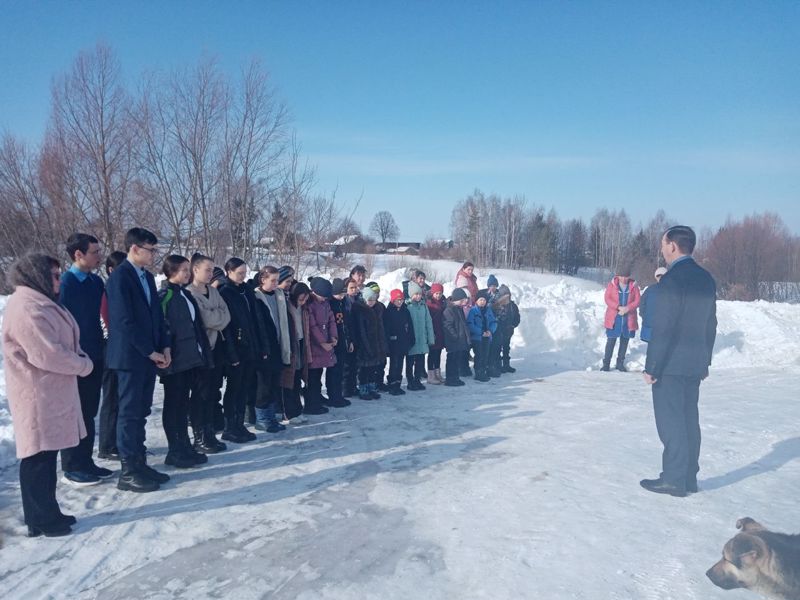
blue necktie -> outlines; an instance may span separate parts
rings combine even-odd
[[[147,299],[148,305],[151,303],[151,297],[150,292],[149,285],[147,281],[145,272],[140,270],[140,279]]]

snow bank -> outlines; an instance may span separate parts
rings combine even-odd
[[[484,287],[489,274],[494,273],[501,282],[509,286],[521,312],[521,323],[512,342],[512,356],[530,361],[534,375],[545,376],[569,370],[590,370],[599,368],[605,342],[603,286],[577,278],[510,270],[477,270],[479,286]],[[780,304],[760,301],[747,303],[720,301],[718,305],[718,332],[713,369],[778,368],[800,365],[800,305]],[[13,432],[5,394],[5,384],[0,356],[0,469],[14,462]],[[443,282],[446,295],[452,291],[455,275],[460,265],[449,261],[416,261]],[[380,301],[387,303],[391,289],[401,288],[408,266],[370,275],[381,287]],[[627,364],[630,369],[642,369],[647,346],[637,338],[631,341]],[[0,323],[6,298],[0,296]],[[414,259],[410,257],[408,265],[414,267]],[[376,269],[390,266],[387,262]]]

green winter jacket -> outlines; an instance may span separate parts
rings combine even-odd
[[[435,334],[432,319],[428,307],[424,301],[416,302],[409,301],[407,305],[412,321],[415,339],[415,345],[408,351],[408,355],[427,354],[430,349],[429,347],[435,343]]]

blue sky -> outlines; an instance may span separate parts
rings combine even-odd
[[[303,149],[317,166],[320,191],[335,189],[342,202],[364,196],[355,219],[366,229],[376,210],[391,210],[400,226],[402,238],[422,240],[428,234],[447,236],[452,205],[476,188],[505,196],[524,195],[530,203],[554,206],[562,217],[590,217],[597,207],[626,208],[635,223],[663,207],[671,217],[698,227],[721,225],[728,215],[735,217],[766,209],[778,212],[795,233],[800,229],[800,2],[313,2],[41,2],[1,0],[0,13],[0,127],[36,142],[42,134],[49,111],[49,87],[52,76],[67,69],[78,52],[102,40],[112,45],[131,81],[148,69],[187,66],[213,56],[232,75],[253,56],[262,58],[289,109]]]

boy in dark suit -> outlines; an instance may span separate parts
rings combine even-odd
[[[118,484],[118,489],[137,492],[157,491],[159,484],[169,480],[169,476],[154,470],[145,463],[145,427],[152,403],[157,368],[168,368],[171,357],[166,326],[158,299],[154,278],[145,268],[153,264],[157,249],[157,237],[151,232],[142,228],[133,228],[126,233],[127,259],[114,270],[107,283],[107,293],[109,317],[109,335],[106,360],[109,368],[116,370],[118,381],[118,399],[117,446],[122,464],[122,470]]]

